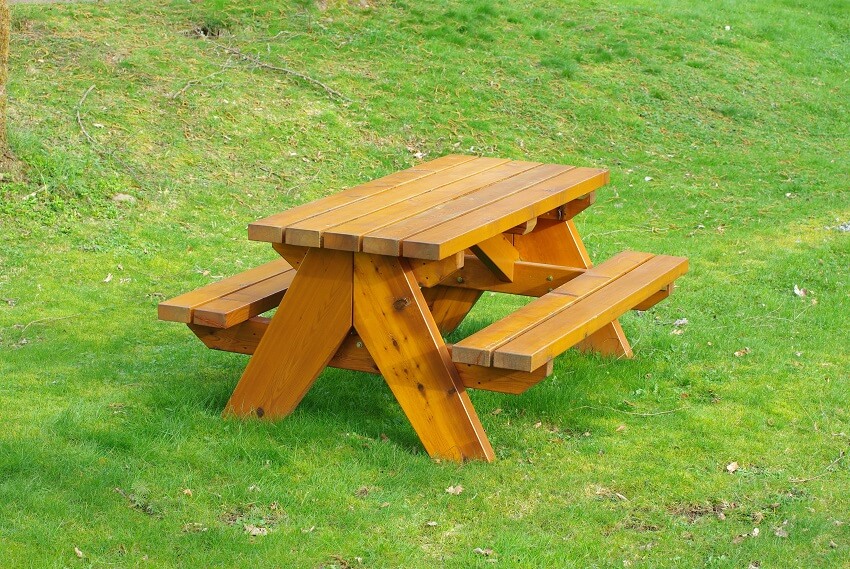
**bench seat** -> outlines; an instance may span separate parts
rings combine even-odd
[[[644,310],[669,295],[674,280],[688,270],[687,258],[626,251],[587,271],[504,318],[455,344],[451,355],[454,362],[529,372],[539,368],[632,308]]]
[[[285,259],[279,259],[210,284],[161,303],[158,307],[158,319],[208,326],[214,328],[227,329],[278,306],[284,294],[289,287],[295,274],[295,270]]]

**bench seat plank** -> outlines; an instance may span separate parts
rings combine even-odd
[[[576,344],[607,323],[612,321],[657,293],[687,271],[688,263],[686,258],[658,255],[592,293],[578,299],[568,307],[497,348],[493,354],[492,366],[507,369],[530,371],[546,363]]]
[[[274,308],[279,305],[285,292],[290,286],[295,275],[295,270],[289,270],[204,304],[195,308],[192,322],[219,328],[228,328]]]
[[[265,280],[293,270],[289,263],[282,259],[278,259],[202,287],[169,300],[161,302],[158,306],[158,318],[162,320],[189,323],[193,321],[195,309],[203,305]]]
[[[457,343],[453,352],[453,362],[489,366],[493,365],[493,354],[497,348],[529,331],[539,324],[566,309],[578,300],[598,290],[652,258],[651,254],[626,251],[591,269],[516,311],[507,317],[468,337]]]

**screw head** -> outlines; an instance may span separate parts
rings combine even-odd
[[[460,276],[458,276],[456,280],[458,284],[459,283],[463,283],[464,282],[464,278]]]

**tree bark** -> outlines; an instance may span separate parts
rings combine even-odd
[[[7,101],[6,88],[8,73],[9,40],[10,32],[10,15],[7,0],[0,0],[0,154],[6,155],[8,151],[6,124],[6,105]]]

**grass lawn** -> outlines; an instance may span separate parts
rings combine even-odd
[[[27,170],[25,181],[2,178],[0,203],[0,567],[595,567],[850,567],[850,274],[850,4],[843,0],[672,2],[667,0],[438,2],[157,2],[13,6],[9,96],[10,141]],[[611,182],[576,222],[597,262],[627,248],[690,257],[691,268],[672,297],[646,313],[629,313],[622,320],[637,357],[618,361],[569,352],[555,362],[555,375],[521,396],[470,393],[498,456],[495,464],[431,462],[381,378],[328,369],[292,416],[280,422],[222,420],[220,413],[246,362],[244,356],[207,350],[184,326],[156,321],[157,302],[276,257],[270,246],[246,240],[247,222],[449,152],[610,168]],[[522,300],[487,294],[458,332],[463,336],[515,308]]]

